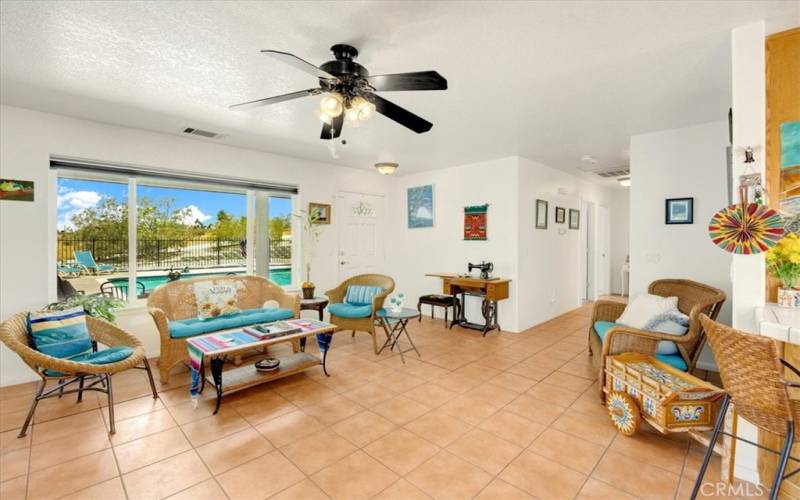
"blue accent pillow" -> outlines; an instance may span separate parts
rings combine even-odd
[[[349,304],[358,305],[372,305],[372,301],[375,296],[383,292],[383,288],[375,286],[357,285],[348,286],[344,302]]]
[[[32,312],[28,314],[28,327],[33,348],[47,355],[64,359],[69,359],[92,351],[92,340],[89,334],[85,319],[86,313],[81,306],[62,311],[54,311]]]

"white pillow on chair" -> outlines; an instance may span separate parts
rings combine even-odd
[[[615,322],[634,328],[643,329],[652,318],[666,313],[677,308],[678,297],[663,297],[644,293],[636,296],[626,307],[622,315]]]
[[[678,297],[664,297],[647,294],[641,294],[636,297],[628,305],[623,313],[616,322],[634,328],[679,336],[685,335],[688,330],[689,318],[677,309]],[[657,354],[668,355],[675,354],[679,352],[674,342],[668,341],[659,341],[657,348]]]

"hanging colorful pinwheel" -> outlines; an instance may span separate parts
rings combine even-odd
[[[784,230],[782,218],[776,211],[765,206],[754,203],[747,203],[745,194],[740,204],[731,205],[718,212],[711,218],[708,229],[711,240],[718,246],[728,252],[736,254],[755,254],[767,251],[777,243],[784,235]]]

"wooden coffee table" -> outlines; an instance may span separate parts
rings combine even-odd
[[[320,355],[308,353],[303,349],[288,355],[279,357],[280,365],[275,371],[261,372],[256,369],[254,363],[249,363],[223,371],[225,362],[233,360],[244,352],[276,344],[290,342],[294,344],[298,341],[304,342],[308,337],[324,334],[333,334],[337,329],[337,325],[314,320],[288,320],[309,324],[300,332],[261,341],[239,329],[194,337],[187,340],[188,348],[194,350],[201,358],[199,371],[201,378],[199,392],[203,391],[207,382],[214,385],[216,392],[216,403],[214,414],[218,412],[223,395],[228,394],[295,374],[321,364],[326,377],[328,375],[326,363],[329,347]],[[206,373],[206,366],[210,368],[210,378]]]

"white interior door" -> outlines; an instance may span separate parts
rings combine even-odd
[[[384,210],[384,196],[346,192],[339,192],[337,196],[337,209],[332,217],[339,217],[339,253],[338,257],[339,267],[339,279],[343,280],[358,274],[381,272],[384,262],[383,232],[385,223]]]
[[[610,208],[602,206],[596,206],[596,213],[595,235],[596,241],[596,258],[597,262],[596,269],[597,277],[595,291],[597,297],[610,294]]]

